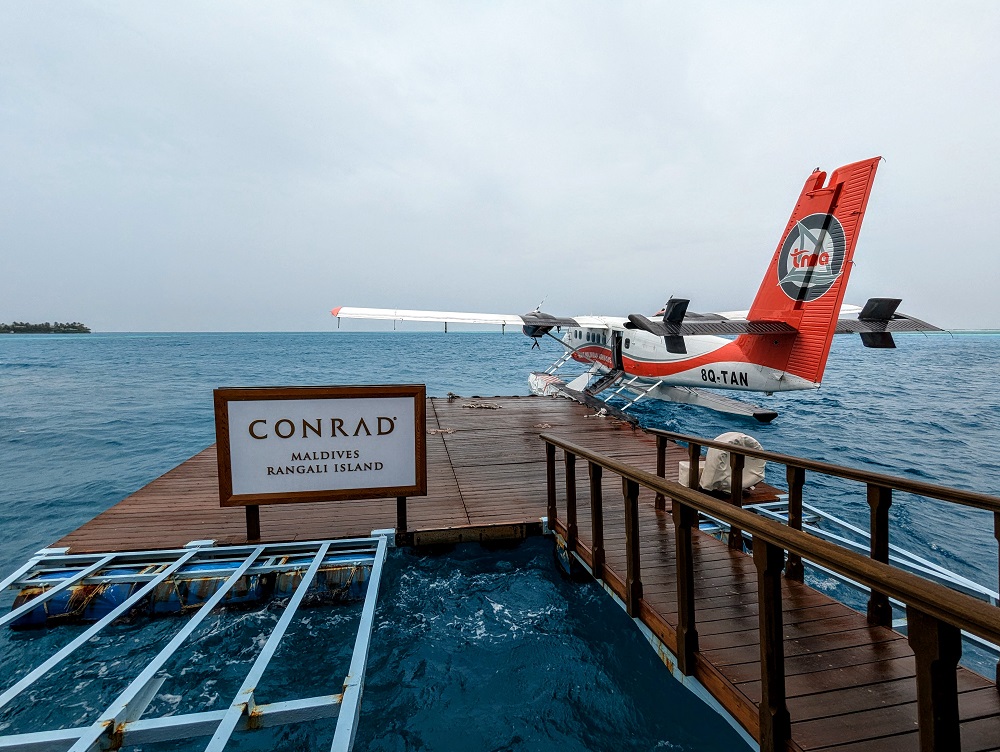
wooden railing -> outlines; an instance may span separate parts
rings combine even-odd
[[[566,544],[571,552],[577,550],[578,536],[576,485],[576,460],[588,462],[592,529],[591,548],[594,577],[605,578],[602,479],[605,470],[622,477],[627,564],[623,599],[629,615],[638,617],[643,596],[638,501],[640,485],[655,492],[657,508],[665,508],[665,498],[671,498],[677,575],[677,668],[686,675],[693,674],[698,647],[692,536],[698,525],[698,513],[709,515],[753,536],[753,558],[757,571],[757,593],[761,650],[761,702],[759,708],[759,732],[762,751],[784,750],[790,737],[790,720],[786,702],[782,618],[781,574],[786,565],[786,555],[800,567],[802,557],[867,587],[887,600],[892,597],[906,605],[909,644],[915,655],[920,750],[956,750],[960,748],[957,678],[956,672],[961,650],[961,629],[1000,646],[1000,608],[889,565],[882,551],[888,552],[886,512],[892,488],[999,511],[1000,501],[991,497],[696,438],[660,432],[657,439],[675,438],[689,443],[692,485],[696,488],[700,445],[717,446],[733,453],[733,487],[738,489],[743,456],[757,456],[786,465],[795,485],[801,526],[801,492],[805,469],[868,483],[870,504],[874,498],[872,559],[803,532],[793,524],[786,526],[661,477],[665,462],[658,457],[656,475],[549,434],[541,434],[546,446],[547,474],[547,511],[550,528],[557,523],[556,448],[564,451],[566,474]],[[884,620],[882,608],[869,606],[869,618]]]
[[[870,509],[870,555],[872,559],[887,563],[889,559],[889,537],[890,531],[888,514],[895,490],[992,512],[994,520],[994,536],[1000,545],[1000,499],[994,496],[817,461],[654,429],[647,430],[657,437],[657,475],[663,477],[667,441],[687,443],[692,470],[689,475],[688,487],[697,488],[697,460],[703,447],[713,447],[728,452],[733,473],[731,501],[739,507],[745,457],[753,457],[785,466],[788,489],[788,525],[801,531],[803,491],[807,471],[865,484],[867,501]],[[887,594],[872,591],[868,605],[868,620],[872,625],[891,626],[892,613]],[[790,553],[786,567],[786,577],[801,581],[803,574],[801,557]],[[739,536],[730,534],[730,547],[739,546]],[[1000,684],[1000,665],[996,676]]]

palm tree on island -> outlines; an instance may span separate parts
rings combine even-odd
[[[66,333],[90,333],[92,329],[79,322],[63,323],[59,322],[36,324],[15,321],[10,324],[0,322],[0,333],[57,333],[61,334]]]

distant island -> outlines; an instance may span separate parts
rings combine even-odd
[[[39,324],[35,324],[16,321],[10,324],[0,322],[0,334],[21,333],[51,333],[55,334],[74,333],[90,333],[91,329],[83,324],[78,322],[66,323],[55,322],[51,323],[47,322]]]

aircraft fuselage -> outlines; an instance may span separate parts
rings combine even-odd
[[[623,328],[626,320],[601,317],[608,328],[571,327],[564,329],[563,344],[573,350],[572,358],[580,363],[597,364],[609,370],[617,368],[644,381],[660,382],[664,385],[745,391],[774,392],[818,388],[818,384],[776,369],[752,362],[736,340],[706,335],[684,337],[686,354],[669,353],[663,338],[640,330]],[[617,353],[616,338],[621,340],[620,357]]]

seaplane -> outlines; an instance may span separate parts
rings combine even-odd
[[[648,398],[701,406],[770,423],[778,413],[723,394],[727,392],[778,392],[820,388],[834,334],[859,334],[865,347],[895,348],[892,332],[941,331],[938,327],[898,312],[899,298],[871,298],[862,307],[843,303],[857,239],[881,156],[838,167],[830,176],[816,168],[807,179],[749,310],[701,314],[688,310],[689,299],[672,298],[651,318],[645,315],[560,317],[538,310],[521,315],[347,307],[333,308],[332,315],[339,318],[427,322],[448,323],[517,326],[535,343],[547,336],[559,342],[564,351],[545,371],[529,374],[529,387],[534,394],[624,400],[621,412]],[[570,361],[590,367],[567,383],[557,372]]]

